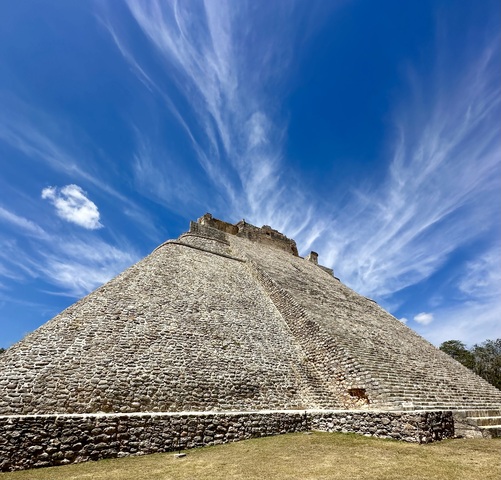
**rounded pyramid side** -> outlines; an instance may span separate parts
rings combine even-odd
[[[0,414],[71,413],[154,411],[189,411],[305,408],[304,386],[297,366],[302,360],[300,351],[272,302],[241,261],[232,257],[226,243],[194,235],[161,246],[150,255],[70,307],[5,352],[0,359],[0,388],[4,393],[0,399]]]

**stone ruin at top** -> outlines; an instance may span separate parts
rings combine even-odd
[[[5,352],[0,359],[0,415],[111,412],[240,411],[266,409],[366,409],[391,410],[500,408],[501,392],[440,351],[369,299],[355,293],[334,277],[331,270],[318,264],[316,253],[301,259],[294,241],[265,225],[261,229],[242,221],[234,225],[216,219],[207,213],[176,240],[165,242],[145,258],[70,307]]]

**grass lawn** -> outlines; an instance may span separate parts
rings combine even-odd
[[[501,439],[467,439],[449,440],[426,445],[419,445],[347,434],[314,433],[310,435],[299,433],[256,439],[212,447],[189,450],[185,458],[177,458],[171,453],[103,460],[72,465],[0,474],[0,480],[68,480],[72,479],[107,480],[127,480],[146,479],[150,480],[249,479],[305,479],[317,480],[328,479],[443,480],[501,480]]]

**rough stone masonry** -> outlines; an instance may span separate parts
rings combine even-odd
[[[0,355],[0,464],[4,470],[17,468],[155,451],[143,445],[150,435],[156,448],[173,449],[173,438],[192,437],[181,422],[165,424],[183,415],[215,415],[219,422],[229,412],[240,412],[240,416],[258,415],[255,434],[280,433],[291,429],[279,427],[274,419],[278,410],[296,430],[296,412],[354,412],[327,422],[320,413],[306,413],[308,428],[351,431],[415,441],[427,441],[453,435],[452,410],[495,410],[501,408],[501,392],[434,347],[373,302],[346,287],[329,269],[320,265],[315,251],[301,259],[294,241],[268,226],[258,228],[244,221],[232,225],[205,214],[177,239],[165,242],[144,259],[70,307]],[[98,421],[112,428],[118,420],[127,431],[88,431],[86,422]],[[205,434],[187,442],[186,446],[210,444]],[[235,435],[227,429],[222,442],[246,437],[249,431]],[[419,425],[418,429],[408,435],[405,425]],[[127,430],[142,431],[130,440]],[[385,419],[377,416],[375,412],[387,412]],[[408,423],[406,415],[415,416]]]
[[[451,413],[442,412],[409,412],[405,413],[383,412],[338,411],[334,412],[269,411],[263,412],[122,414],[31,415],[20,417],[0,417],[0,428],[3,432],[0,442],[0,471],[4,471],[62,465],[71,463],[134,455],[140,455],[214,445],[257,437],[312,430],[346,432],[424,443],[449,437],[453,434]]]

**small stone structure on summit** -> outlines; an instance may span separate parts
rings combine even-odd
[[[419,336],[372,301],[345,287],[329,268],[320,265],[315,251],[301,259],[295,241],[268,226],[258,228],[243,220],[233,225],[206,214],[191,224],[188,232],[157,247],[151,254],[46,323],[0,356],[0,470],[12,470],[215,444],[258,436],[305,430],[343,431],[423,443],[460,434],[480,435],[500,431],[491,425],[501,424],[501,392]]]

